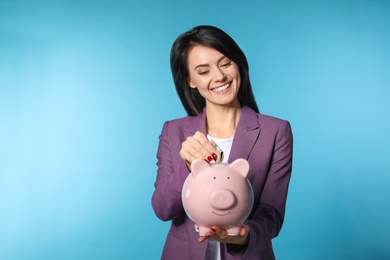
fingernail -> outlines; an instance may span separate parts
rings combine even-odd
[[[215,161],[217,159],[217,155],[214,153],[212,153],[212,156]]]
[[[209,163],[210,162],[211,162],[213,158],[210,156],[209,155],[207,159]]]

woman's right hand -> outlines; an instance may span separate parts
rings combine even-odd
[[[216,151],[213,145],[209,141],[207,137],[203,132],[197,131],[193,136],[189,136],[182,144],[181,148],[180,153],[181,158],[185,161],[188,168],[190,168],[191,163],[196,159],[203,159],[209,162],[217,159]]]

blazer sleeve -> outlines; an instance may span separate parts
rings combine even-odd
[[[152,207],[157,217],[164,221],[171,220],[184,211],[181,198],[181,191],[185,180],[189,172],[183,160],[178,160],[172,153],[174,150],[177,154],[177,148],[171,146],[176,145],[181,145],[180,141],[178,141],[177,132],[170,128],[169,120],[164,125],[160,136],[159,137],[159,144],[157,154],[157,165],[158,167],[156,180],[154,186],[155,186],[155,190],[152,196]]]
[[[259,202],[256,206],[254,214],[244,223],[248,226],[250,231],[249,236],[249,243],[245,246],[227,245],[228,252],[235,254],[240,254],[244,259],[248,256],[254,254],[270,245],[272,239],[277,236],[283,224],[288,187],[292,170],[293,138],[290,125],[288,121],[282,121],[276,134],[274,147],[270,166],[267,177]]]

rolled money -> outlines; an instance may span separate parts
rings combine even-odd
[[[224,154],[221,148],[216,144],[214,140],[211,140],[211,143],[214,147],[216,149],[217,155],[216,163],[220,163],[224,160],[223,159]]]

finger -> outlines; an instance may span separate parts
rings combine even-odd
[[[200,158],[205,159],[207,155],[207,154],[201,140],[197,139],[195,136],[192,136],[188,137],[186,142],[184,144],[183,142],[183,147],[195,158]]]
[[[249,232],[249,227],[246,225],[242,225],[240,232],[240,236],[244,236],[243,237],[247,236],[247,235]]]
[[[211,229],[216,235],[223,239],[228,237],[228,235],[227,231],[217,226],[212,226]]]
[[[211,145],[206,137],[203,136],[205,135],[200,135],[196,136],[193,136],[193,139],[191,139],[193,147],[196,151],[198,153],[203,157],[201,158],[206,158],[211,155],[208,146]]]
[[[182,147],[180,151],[180,155],[182,158],[184,160],[190,163],[194,160],[198,158],[203,160],[203,156],[197,151],[197,149],[201,149],[201,147],[198,141],[192,137],[188,137],[182,144]]]
[[[199,143],[201,143],[204,148],[211,154],[216,152],[215,148],[214,147],[211,143],[207,137],[204,133],[198,131],[198,132],[195,133],[194,138],[196,138],[197,139]]]
[[[185,149],[183,147],[180,151],[180,155],[182,159],[186,162],[187,165],[191,165],[189,164],[194,160],[193,156]]]
[[[200,243],[204,242],[206,240],[211,236],[208,235],[204,235],[206,236],[199,236],[198,241]]]
[[[211,143],[208,140],[203,133],[199,132],[197,132],[194,136],[190,136],[182,143],[181,156],[184,160],[191,162],[196,159],[204,159],[208,162],[212,162],[211,161],[216,159],[216,155],[214,151],[209,152],[210,146],[213,147]]]
[[[204,241],[208,239],[204,236],[199,236],[198,241],[200,243],[204,242]]]
[[[195,133],[194,138],[197,140],[200,145],[200,147],[198,147],[198,151],[202,156],[205,160],[206,158],[208,162],[210,162],[217,159],[217,153],[214,147],[210,142],[206,136],[206,135],[199,131]]]

